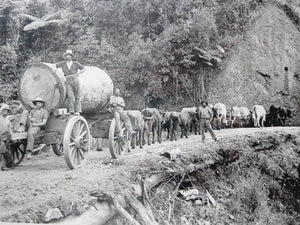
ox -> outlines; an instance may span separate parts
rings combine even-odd
[[[245,125],[247,125],[249,124],[251,116],[251,114],[250,110],[246,107],[241,107],[234,106],[231,110],[231,128],[233,128],[234,124],[234,122],[238,119],[240,123],[240,126],[243,127],[245,123]]]
[[[227,120],[226,118],[227,114],[227,110],[225,105],[221,103],[216,103],[213,108],[212,111],[213,109],[214,118],[216,119],[217,129],[221,130],[221,127],[223,127],[227,125]]]
[[[180,113],[176,112],[171,112],[169,119],[170,121],[170,125],[171,133],[170,140],[173,141],[173,139],[177,140],[176,133],[177,129],[180,119]]]
[[[169,139],[170,131],[170,116],[171,112],[163,112],[162,114],[162,118],[161,129],[165,131],[167,131],[167,139]]]
[[[147,135],[147,142],[149,146],[150,144],[150,133],[152,130],[152,142],[154,145],[155,141],[155,129],[157,133],[157,139],[160,144],[162,139],[161,134],[161,130],[162,116],[158,110],[159,109],[153,108],[146,108],[144,109],[143,109],[141,113],[142,113],[145,123],[145,132]]]
[[[266,119],[266,112],[263,106],[261,105],[255,105],[252,110],[252,117],[254,124],[255,127],[264,127],[264,123]]]
[[[179,120],[179,124],[181,128],[181,137],[182,139],[184,135],[187,139],[188,138],[187,134],[188,128],[190,124],[191,120],[191,116],[188,111],[181,111],[178,116]]]
[[[189,123],[188,127],[190,128],[190,132],[193,132],[193,129],[196,136],[198,132],[200,135],[200,131],[199,126],[200,126],[199,121],[198,108],[196,107],[187,107],[189,108],[184,108],[180,111],[182,112],[190,114],[189,115],[188,117]]]
[[[292,118],[292,110],[288,109],[284,107],[279,106],[271,105],[269,109],[269,116],[270,118],[271,126],[281,125],[285,125],[285,122],[288,117],[291,118]]]
[[[282,121],[282,125],[285,125],[285,122],[287,118],[292,118],[292,110],[288,109],[284,107],[280,107],[279,112],[279,117],[280,117]]]
[[[136,136],[131,140],[133,140],[131,144],[132,144],[132,148],[134,149],[136,144],[138,143],[140,148],[143,148],[142,137],[143,137],[144,127],[144,120],[142,115],[140,111],[136,110],[129,110],[128,109],[127,114],[129,118],[133,129],[136,132]]]

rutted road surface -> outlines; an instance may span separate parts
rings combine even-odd
[[[137,181],[135,179],[136,174],[142,173],[149,168],[153,169],[160,158],[159,154],[167,150],[178,148],[182,150],[197,149],[201,150],[202,146],[209,147],[216,147],[221,143],[223,144],[235,137],[242,136],[256,135],[269,134],[281,132],[293,134],[300,137],[300,127],[274,127],[270,128],[252,128],[228,129],[215,132],[219,140],[215,142],[211,139],[210,135],[206,134],[207,139],[205,143],[201,143],[201,136],[197,135],[192,135],[187,139],[180,139],[172,142],[168,141],[164,141],[160,144],[156,143],[150,146],[146,146],[141,150],[138,148],[116,160],[112,160],[108,149],[104,148],[103,152],[90,151],[87,162],[84,167],[74,170],[69,170],[63,157],[59,157],[50,152],[43,152],[30,160],[24,159],[20,166],[12,170],[5,172],[0,171],[0,221],[11,222],[42,222],[48,209],[58,207],[64,216],[71,214],[79,215],[86,210],[92,205],[94,200],[90,195],[95,192],[116,193],[126,190],[132,184]]]

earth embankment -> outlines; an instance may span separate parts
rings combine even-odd
[[[38,223],[45,222],[47,212],[51,209],[58,209],[61,214],[59,219],[77,217],[100,201],[99,196],[104,193],[106,196],[125,195],[127,191],[133,192],[137,197],[140,193],[139,176],[150,182],[154,191],[160,190],[161,186],[172,173],[176,177],[184,172],[199,180],[194,182],[194,187],[200,191],[208,190],[219,205],[221,212],[219,217],[209,217],[212,207],[203,203],[201,207],[202,217],[196,213],[190,215],[184,210],[179,210],[174,218],[170,223],[175,225],[181,217],[186,217],[190,221],[194,221],[198,218],[208,221],[215,222],[224,219],[232,224],[245,224],[250,221],[255,222],[255,218],[261,218],[262,207],[271,211],[263,211],[277,216],[279,223],[285,219],[294,223],[292,214],[299,212],[299,176],[300,131],[299,127],[270,127],[272,128],[230,129],[215,132],[219,140],[215,143],[208,135],[206,143],[202,143],[200,136],[191,135],[188,139],[181,139],[172,142],[166,141],[132,151],[115,160],[111,159],[108,149],[104,148],[103,152],[91,151],[86,166],[76,170],[69,170],[63,158],[55,156],[52,152],[43,152],[30,160],[26,160],[18,167],[7,172],[1,172],[0,187],[0,221],[7,222],[33,222]],[[263,195],[267,201],[265,206],[261,204],[255,193],[260,193],[261,189],[253,189],[256,181],[260,183],[265,178],[265,184],[270,186],[272,182],[277,185],[261,190],[268,190],[269,195]],[[163,218],[168,219],[167,213],[162,206],[154,215],[158,222]],[[245,202],[248,198],[246,194],[248,189],[255,190],[250,194],[256,201],[256,205]],[[176,149],[176,157],[171,160],[161,154],[167,152],[172,153]],[[227,197],[228,201],[224,202],[225,196],[236,196],[235,202],[239,203],[236,209],[230,207],[235,198]],[[153,200],[153,206],[159,208],[161,203]],[[254,174],[259,174],[259,180],[250,176]],[[220,195],[220,190],[226,190],[224,196]],[[246,193],[243,198],[239,193]],[[185,189],[180,183],[180,189]],[[247,177],[247,170],[251,175]],[[178,187],[175,180],[174,187]],[[161,195],[161,199],[168,196]],[[241,207],[244,211],[238,212]],[[198,209],[191,205],[192,209]],[[290,203],[286,206],[284,202]],[[277,208],[273,205],[277,203]],[[269,205],[273,207],[266,208]]]

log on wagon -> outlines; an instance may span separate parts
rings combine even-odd
[[[92,67],[86,66],[86,71],[79,75],[81,103],[81,116],[69,115],[67,111],[68,100],[67,95],[66,80],[61,69],[54,70],[56,64],[42,63],[37,63],[28,66],[23,72],[20,78],[19,85],[19,97],[23,105],[30,111],[34,107],[32,100],[39,96],[45,100],[45,108],[50,114],[45,127],[38,135],[37,141],[51,146],[55,154],[60,155],[64,155],[68,168],[73,169],[82,166],[86,162],[87,156],[91,146],[92,138],[110,138],[110,149],[113,157],[116,158],[124,148],[124,143],[120,144],[115,136],[115,122],[111,113],[105,109],[113,92],[113,82],[106,72],[96,67]],[[27,135],[25,131],[24,133],[14,133],[12,136],[12,141],[19,144],[14,153],[15,166],[23,159],[25,153],[26,139]],[[126,135],[126,130],[123,134]]]

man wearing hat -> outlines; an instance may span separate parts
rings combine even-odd
[[[1,107],[0,112],[0,158],[2,158],[4,162],[3,164],[2,162],[1,169],[3,171],[7,171],[8,169],[7,165],[10,158],[7,147],[7,144],[8,146],[12,131],[12,126],[8,116],[10,109],[8,105],[7,104],[3,104]]]
[[[27,135],[27,148],[26,146],[27,154],[27,158],[30,159],[30,153],[32,152],[34,145],[34,139],[36,135],[41,129],[41,128],[45,126],[49,115],[48,111],[44,108],[45,102],[42,98],[38,97],[36,99],[32,101],[35,106],[35,108],[31,110],[28,116],[29,127]],[[22,121],[21,124],[24,128],[27,122],[23,121]]]
[[[59,63],[55,63],[57,68],[61,68],[63,72],[67,82],[67,95],[69,111],[72,115],[74,112],[79,115],[80,111],[81,111],[80,96],[80,86],[78,76],[85,71],[85,67],[80,64],[79,62],[75,61],[73,61],[73,54],[72,50],[65,50],[67,51],[63,54],[63,59],[64,57],[65,61]]]
[[[216,141],[217,139],[213,131],[211,126],[211,122],[213,118],[213,113],[211,108],[209,107],[208,106],[208,102],[204,100],[202,100],[200,104],[202,105],[199,108],[200,127],[200,129],[202,137],[202,142],[206,141],[205,140],[205,133],[204,135],[205,130],[209,131],[213,139]]]

